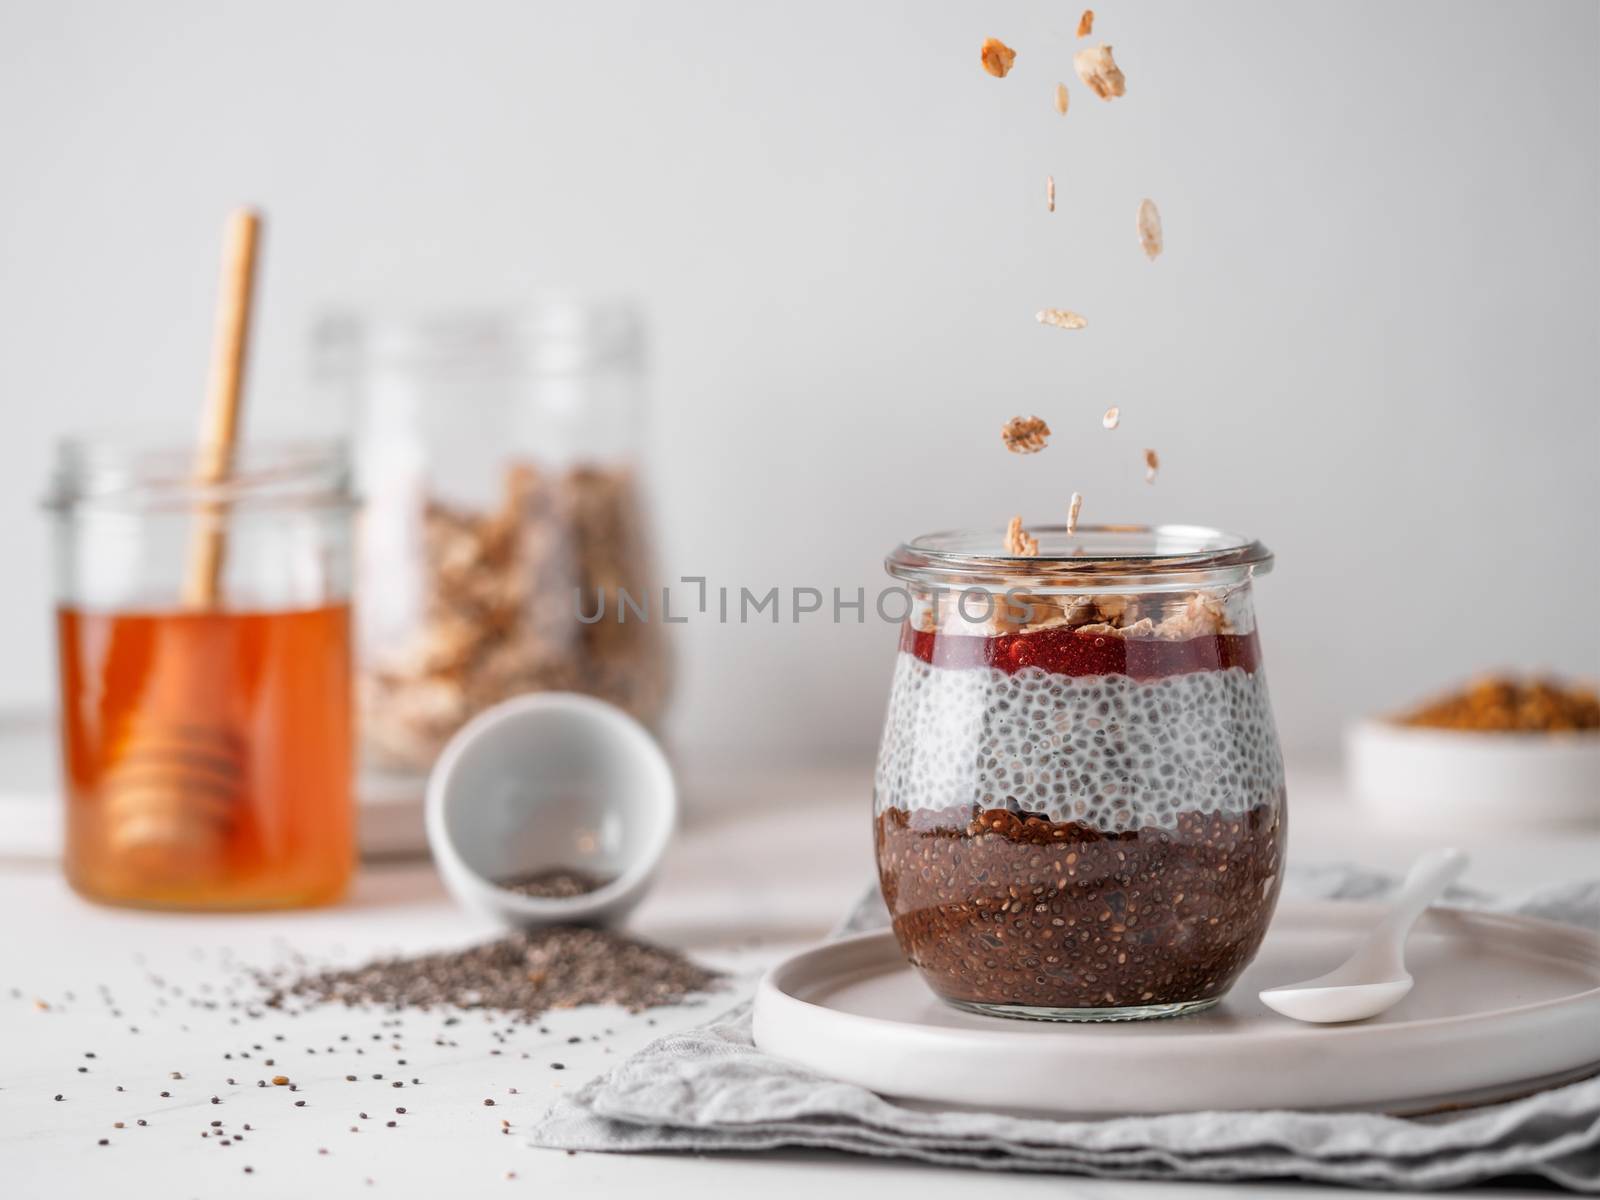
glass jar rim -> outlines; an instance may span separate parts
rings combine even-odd
[[[521,373],[536,376],[561,376],[609,369],[638,370],[645,356],[643,316],[631,297],[548,293],[505,308],[330,310],[317,321],[313,330],[314,371],[321,376],[338,376],[362,367],[441,375]]]
[[[55,467],[42,505],[51,512],[66,512],[82,507],[153,511],[211,505],[262,507],[353,507],[348,444],[341,438],[252,439],[240,445],[226,479],[210,484],[195,478],[196,448],[176,441],[152,439],[135,431],[66,436],[57,443]]]
[[[977,587],[988,590],[1020,586],[1036,591],[1128,590],[1138,588],[1160,590],[1234,584],[1271,570],[1274,555],[1258,540],[1213,528],[1192,525],[1082,524],[1070,533],[1065,525],[1029,526],[1026,531],[1038,541],[1039,553],[1030,557],[1006,552],[1004,530],[955,530],[924,535],[903,543],[885,558],[889,575],[920,585]]]

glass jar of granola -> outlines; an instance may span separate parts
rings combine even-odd
[[[359,482],[363,500],[357,575],[360,719],[366,761],[379,769],[425,772],[451,734],[475,713],[511,695],[544,690],[576,690],[613,702],[652,727],[662,715],[669,672],[658,623],[619,602],[622,591],[646,605],[654,580],[641,503],[636,438],[641,416],[642,340],[639,318],[629,305],[552,301],[514,313],[383,321],[340,317],[318,329],[317,360],[319,379],[360,412]],[[594,619],[599,595],[605,597],[604,619]]]
[[[1002,532],[937,534],[900,546],[886,562],[909,596],[875,780],[875,845],[881,885],[902,950],[937,994],[958,1006],[1000,1015],[1061,1020],[1117,1020],[1178,1015],[1215,1004],[1257,952],[1277,899],[1285,840],[1284,777],[1254,621],[1250,581],[1273,561],[1260,543],[1204,528],[1166,526],[1037,528],[1038,554],[1010,556]]]

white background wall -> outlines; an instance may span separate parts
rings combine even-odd
[[[203,382],[221,214],[240,199],[264,204],[273,222],[252,402],[259,414],[304,407],[308,323],[328,304],[501,302],[557,287],[635,291],[652,311],[655,339],[652,447],[665,566],[736,586],[876,586],[881,555],[902,537],[947,526],[1058,519],[1070,490],[1086,494],[1084,519],[1204,521],[1261,535],[1280,555],[1259,602],[1279,721],[1291,749],[1330,750],[1341,719],[1499,664],[1593,672],[1600,657],[1600,7],[1591,2],[1103,3],[1097,29],[1128,73],[1127,97],[1101,104],[1070,76],[1076,10],[1062,3],[901,3],[159,2],[0,0],[0,669],[0,704],[42,705],[51,693],[46,528],[35,507],[56,435],[114,420],[188,421]],[[682,683],[675,724],[682,744],[788,755],[874,743],[894,639],[884,627],[678,628]],[[1048,454],[1021,460],[999,450],[996,428],[1015,412],[1043,414],[1059,432]],[[1137,252],[1132,214],[1144,194],[1161,203],[1169,250],[1152,266]],[[1008,80],[981,73],[976,48],[991,33],[1020,51]],[[1089,315],[1083,334],[1039,329],[1031,313],[1050,304]],[[1155,488],[1141,480],[1140,447],[1157,446],[1166,465]],[[1073,83],[1072,113],[1058,119],[1049,98],[1058,77]],[[1057,214],[1041,203],[1046,172],[1061,184]],[[1123,430],[1102,433],[1098,414],[1120,403]]]

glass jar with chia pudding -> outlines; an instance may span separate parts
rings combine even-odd
[[[874,833],[880,882],[896,936],[907,958],[939,996],[957,1006],[998,1015],[1057,1020],[1124,1020],[1185,1014],[1215,1004],[1257,952],[1277,900],[1285,839],[1284,775],[1261,660],[1249,587],[1273,562],[1264,545],[1197,526],[1037,528],[1038,556],[1009,556],[999,531],[936,534],[899,546],[886,563],[910,594],[875,778]]]

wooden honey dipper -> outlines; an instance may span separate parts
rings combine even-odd
[[[211,646],[201,625],[187,621],[174,625],[179,635],[160,644],[149,688],[122,732],[103,783],[103,815],[107,840],[120,854],[136,856],[138,866],[175,881],[217,874],[224,870],[220,849],[239,816],[245,781],[245,742],[220,707],[218,675],[228,664],[206,661]],[[234,467],[261,220],[256,212],[242,208],[231,214],[227,228],[213,352],[195,465],[194,484],[211,492],[195,511],[181,596],[185,608],[202,614],[217,609],[227,536],[226,505],[213,493],[228,482]]]

